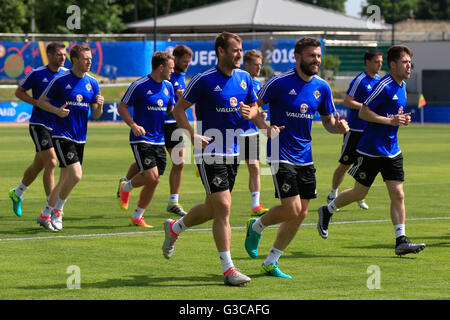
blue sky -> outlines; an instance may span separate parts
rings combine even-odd
[[[361,6],[363,3],[366,4],[366,1],[364,0],[347,0],[345,3],[346,14],[357,17],[360,17]]]

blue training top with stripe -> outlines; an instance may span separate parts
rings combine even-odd
[[[183,91],[186,87],[185,81],[186,75],[187,74],[183,72],[181,73],[173,72],[171,75],[170,81],[173,87],[175,94],[175,104],[178,100],[178,97],[176,93],[176,91],[181,88]],[[167,112],[166,115],[165,123],[176,123],[176,120],[175,120],[172,112]]]
[[[130,129],[130,143],[146,143],[158,145],[164,145],[164,122],[166,115],[167,108],[175,104],[175,97],[173,86],[169,81],[165,80],[159,83],[153,80],[149,74],[133,82],[130,86],[121,101],[130,107],[133,106],[133,119],[138,125],[143,127],[146,131],[145,135],[136,137]]]
[[[55,125],[52,133],[52,137],[68,139],[78,143],[86,143],[87,125],[91,103],[97,103],[96,98],[100,92],[99,85],[96,79],[87,73],[81,78],[77,77],[70,69],[60,75],[56,76],[50,83],[43,93],[43,94],[49,98],[52,105],[58,108],[67,103],[67,107],[70,111],[67,117],[63,118],[56,116]]]
[[[352,97],[358,102],[363,103],[367,98],[371,92],[374,87],[381,79],[379,75],[377,75],[373,78],[364,71],[354,78],[350,84],[347,94]],[[346,119],[351,130],[360,132],[364,131],[365,127],[367,126],[367,122],[358,116],[359,110],[350,108],[350,116]]]
[[[258,134],[258,130],[256,126],[251,120],[247,120],[242,117],[241,116],[240,127],[244,132],[240,135],[243,136],[249,136]],[[257,78],[253,78],[252,82],[253,80],[254,91],[257,92],[261,89],[261,83]]]
[[[52,81],[54,77],[63,73],[69,70],[61,66],[57,72],[53,72],[47,65],[31,70],[26,76],[19,84],[22,87],[26,90],[32,89],[32,97],[37,100],[48,85]],[[36,106],[33,106],[32,113],[29,123],[36,125],[42,125],[51,130],[53,129],[55,119],[56,115],[52,113],[46,111]]]
[[[374,88],[370,96],[364,102],[372,111],[381,116],[391,118],[399,113],[400,108],[405,108],[407,100],[406,93],[406,84],[403,80],[400,87],[390,74],[386,74]],[[399,126],[394,126],[369,122],[361,138],[357,148],[358,152],[367,156],[378,157],[382,156],[387,157],[394,157],[401,153],[398,143],[397,133]]]
[[[248,72],[238,69],[234,69],[231,76],[226,75],[216,66],[202,73],[198,74],[192,78],[183,94],[183,98],[189,102],[196,105],[195,109],[197,120],[197,133],[209,137],[213,138],[205,149],[201,150],[203,155],[222,155],[235,156],[239,155],[239,146],[237,138],[242,131],[239,126],[241,117],[239,113],[239,103],[252,104],[258,100],[253,88],[253,82]],[[193,151],[198,153],[198,149]]]
[[[271,125],[282,126],[286,127],[280,131],[279,138],[279,149],[274,146],[272,151],[272,139],[268,139],[267,144],[267,160],[270,162],[281,162],[299,165],[308,165],[313,163],[311,148],[311,128],[313,119],[317,110],[320,115],[326,116],[336,111],[330,87],[326,81],[317,76],[313,76],[309,82],[304,81],[298,74],[296,68],[293,68],[277,76],[271,78],[258,93],[264,103],[269,103],[271,117],[270,121]]]

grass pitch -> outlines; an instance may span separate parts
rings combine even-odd
[[[119,209],[115,195],[119,177],[124,175],[133,158],[128,141],[129,128],[122,124],[90,124],[85,152],[82,181],[76,187],[65,206],[64,229],[58,233],[50,233],[37,225],[36,218],[45,205],[41,174],[24,194],[23,215],[20,219],[13,214],[7,192],[17,185],[34,156],[34,148],[26,126],[0,126],[0,232],[0,299],[95,299],[220,300],[363,299],[450,299],[449,253],[450,239],[450,205],[447,198],[450,193],[450,130],[448,126],[435,125],[403,127],[399,132],[400,145],[403,151],[406,178],[405,186],[407,216],[406,233],[413,242],[426,242],[427,248],[419,254],[400,258],[394,255],[394,232],[389,217],[389,201],[386,188],[381,178],[377,178],[366,200],[371,209],[363,211],[353,203],[333,216],[328,240],[321,239],[316,231],[317,210],[325,201],[340,151],[342,136],[328,134],[320,124],[313,125],[313,152],[316,169],[318,198],[310,202],[308,216],[296,237],[280,258],[280,268],[294,278],[290,280],[267,277],[259,275],[259,267],[272,245],[278,228],[272,227],[265,230],[260,247],[260,256],[254,260],[248,257],[243,246],[245,235],[245,223],[249,216],[251,203],[248,188],[248,174],[245,164],[241,164],[234,191],[231,222],[233,228],[232,255],[234,263],[246,274],[252,277],[252,283],[244,288],[224,287],[221,269],[209,222],[183,233],[176,244],[174,256],[169,261],[163,258],[161,248],[164,236],[162,224],[166,218],[177,218],[165,212],[169,194],[168,177],[170,170],[170,160],[152,203],[145,213],[146,221],[156,227],[149,230],[127,225],[140,189],[133,190],[128,213]],[[196,177],[194,164],[186,164],[180,200],[186,210],[203,200],[205,195],[200,179]],[[277,205],[271,175],[262,175],[261,199],[266,207]],[[72,266],[79,270],[80,290],[69,289],[73,279]],[[339,190],[350,187],[354,181],[348,176]],[[374,280],[373,267],[379,271],[379,287]]]

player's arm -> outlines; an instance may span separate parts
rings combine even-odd
[[[321,115],[321,117],[322,123],[324,127],[328,132],[338,134],[343,134],[348,132],[349,131],[349,127],[347,121],[343,119],[340,119],[340,116],[338,112],[336,112],[336,119],[332,113],[327,115]]]
[[[355,100],[354,97],[351,96],[347,94],[346,95],[343,103],[346,107],[357,110],[361,109],[361,108],[363,104]]]
[[[133,133],[136,137],[140,136],[145,135],[146,132],[144,128],[136,123],[131,116],[128,109],[129,107],[127,104],[122,101],[121,101],[118,107],[118,112],[121,117],[126,124],[130,127]]]
[[[19,85],[16,90],[15,92],[15,96],[21,100],[34,106],[38,106],[38,101],[28,94],[26,89]]]
[[[202,148],[205,148],[212,139],[208,137],[196,134],[193,129],[189,122],[186,112],[186,110],[192,106],[192,103],[187,100],[183,97],[181,97],[176,104],[173,110],[173,115],[179,127],[186,130],[187,134],[190,139],[192,144],[199,149]],[[201,147],[200,146],[201,143]]]
[[[38,100],[37,106],[42,109],[48,112],[53,113],[62,118],[69,116],[70,110],[66,108],[68,104],[67,103],[58,108],[58,107],[53,106],[50,102],[50,98],[49,98],[43,93]]]
[[[99,93],[96,97],[96,103],[92,103],[91,106],[92,118],[95,119],[99,119],[103,112],[104,97]]]
[[[385,117],[377,114],[377,113],[370,109],[370,107],[364,104],[357,115],[362,119],[371,122],[388,125],[395,126],[408,125],[411,121],[411,113],[404,114],[403,109],[399,110],[398,114],[392,117]]]

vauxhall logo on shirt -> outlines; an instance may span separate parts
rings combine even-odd
[[[231,97],[229,101],[229,105],[232,107],[216,107],[216,112],[225,113],[236,112],[240,109],[236,106],[238,106],[238,101],[236,97]]]
[[[69,105],[78,106],[86,107],[89,107],[89,103],[85,102],[81,102],[83,101],[83,95],[79,94],[77,94],[75,98],[76,99],[76,103],[75,101],[69,101],[65,102]]]
[[[300,112],[296,112],[286,111],[286,116],[288,117],[306,119],[313,119],[314,117],[314,115],[312,114],[308,114],[309,107],[306,103],[302,103],[299,108],[300,110]]]

